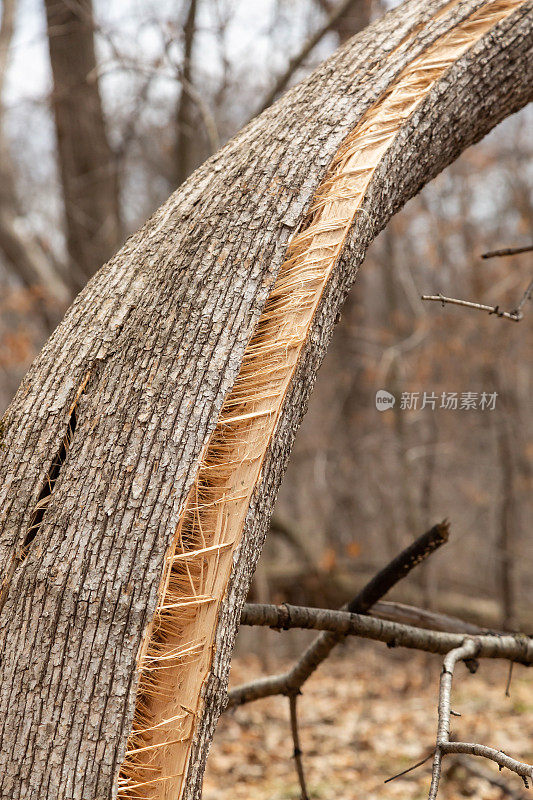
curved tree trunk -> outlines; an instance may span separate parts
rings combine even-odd
[[[0,564],[3,576],[0,619],[0,783],[1,797],[92,800],[115,797],[198,798],[206,754],[225,695],[229,659],[239,615],[293,440],[340,305],[373,238],[402,204],[471,144],[527,101],[531,88],[532,2],[412,0],[366,29],[196,171],[84,289],[28,373],[2,423]]]

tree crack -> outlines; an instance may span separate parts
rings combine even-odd
[[[65,462],[72,443],[78,422],[77,406],[80,398],[85,390],[92,372],[89,369],[80,385],[70,408],[70,413],[66,430],[63,436],[59,450],[51,462],[32,514],[29,527],[27,531],[21,547],[14,552],[12,559],[0,585],[0,614],[7,599],[13,578],[18,567],[23,564],[41,528],[46,511],[55,488],[62,468]]]

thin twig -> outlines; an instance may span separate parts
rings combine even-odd
[[[415,764],[400,772],[395,775],[390,777],[384,781],[385,784],[393,781],[418,768],[426,763],[430,759],[434,756],[434,750],[432,750],[425,758]]]
[[[304,769],[303,770],[302,751],[300,745],[298,725],[297,708],[297,700],[298,694],[296,693],[289,696],[290,717],[292,738],[293,738],[294,751],[293,753],[298,777],[301,791],[301,800],[309,800],[309,796],[307,792]]]
[[[506,248],[487,252],[482,254],[481,257],[483,259],[488,259],[496,257],[505,257],[527,252],[533,251],[533,245],[526,246],[513,248]]]
[[[509,665],[508,677],[507,679],[505,691],[505,695],[506,697],[510,697],[510,689],[513,673],[514,662],[512,660]]]
[[[447,297],[441,294],[436,295],[422,295],[421,300],[428,301],[441,302],[442,305],[451,304],[483,311],[501,318],[507,319],[511,321],[518,322],[522,319],[522,315],[520,311],[515,311],[509,312],[501,310],[498,305],[494,306],[490,306],[484,304]]]
[[[264,697],[279,694],[287,695],[299,690],[308,678],[329,655],[338,643],[344,640],[346,634],[334,633],[327,631],[320,634],[311,644],[291,669],[287,672],[261,679],[238,687],[229,693],[227,709]],[[374,577],[352,601],[342,609],[355,613],[365,613],[388,592],[390,588],[409,573],[415,566],[423,561],[449,539],[449,525],[446,520],[431,529],[417,539]]]
[[[450,742],[443,745],[442,749],[444,754],[459,754],[472,755],[488,759],[498,764],[501,769],[506,768],[520,776],[524,782],[525,788],[529,788],[529,780],[533,778],[533,766],[515,759],[509,756],[502,751],[488,746],[476,743],[460,742]]]

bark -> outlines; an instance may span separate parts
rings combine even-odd
[[[50,58],[53,80],[52,104],[57,138],[57,146],[65,215],[66,235],[72,285],[78,292],[102,264],[116,251],[122,239],[116,162],[108,141],[100,93],[95,52],[92,0],[45,0]]]
[[[394,82],[406,66],[477,9],[493,5],[474,0],[451,5],[440,0],[411,0],[365,30],[246,128],[190,177],[83,290],[29,371],[2,422],[0,480],[0,568],[4,577],[0,618],[0,795],[13,799],[96,800],[113,797],[134,714],[139,653],[156,607],[165,559],[200,460],[284,258],[290,236],[302,221],[342,142]],[[199,797],[204,765],[216,719],[225,700],[228,666],[237,624],[290,449],[342,301],[371,242],[393,213],[462,151],[527,101],[531,90],[531,3],[515,2],[507,14],[452,63],[403,122],[377,166],[310,325],[253,493],[225,597],[215,624],[216,639],[182,789],[183,798]]]

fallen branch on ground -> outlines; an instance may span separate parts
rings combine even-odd
[[[433,755],[433,766],[429,800],[436,800],[444,755],[449,754],[473,755],[486,758],[520,775],[528,788],[528,778],[533,779],[533,766],[517,760],[496,749],[477,743],[450,741],[451,698],[452,677],[456,663],[462,659],[473,670],[478,658],[499,658],[528,665],[533,663],[533,638],[519,634],[513,635],[484,631],[458,619],[399,604],[379,602],[379,598],[395,583],[448,539],[448,526],[445,522],[433,528],[417,540],[371,580],[357,596],[340,611],[289,605],[247,604],[242,610],[241,625],[267,626],[278,630],[296,628],[322,631],[289,672],[254,681],[234,689],[228,696],[228,706],[233,707],[274,694],[289,696],[294,755],[303,800],[308,798],[299,742],[297,712],[297,697],[304,682],[337,644],[349,635],[381,641],[392,647],[405,647],[445,655],[439,693],[437,741]],[[449,625],[454,630],[438,630],[418,627],[384,618],[387,613],[410,618],[419,622],[434,622],[441,627]],[[388,780],[393,780],[424,764],[427,758]],[[381,618],[365,613],[377,604]],[[465,636],[465,628],[480,630],[476,635]]]

